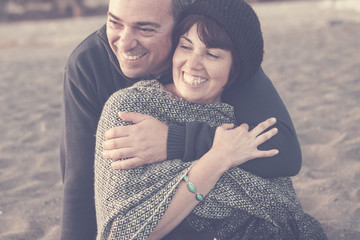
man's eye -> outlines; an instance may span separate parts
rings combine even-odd
[[[140,28],[139,30],[144,32],[151,33],[151,32],[155,32],[155,30],[150,28]]]
[[[109,20],[110,23],[114,25],[115,25],[119,24],[117,22],[113,20]]]
[[[117,29],[122,27],[122,24],[116,21],[110,19],[109,21],[110,25],[112,28],[116,28]]]

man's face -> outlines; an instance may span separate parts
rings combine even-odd
[[[109,43],[119,62],[121,68],[124,74],[131,78],[141,77],[148,74],[157,75],[169,68],[171,64],[171,35],[174,22],[171,10],[171,0],[110,0],[107,24],[107,35]]]

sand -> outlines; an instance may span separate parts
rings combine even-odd
[[[300,174],[293,178],[296,191],[305,211],[316,217],[322,224],[330,239],[360,239],[360,40],[360,11],[355,7],[340,7],[329,2],[294,1],[290,2],[253,3],[262,23],[265,41],[264,70],[273,81],[289,110],[294,122],[301,144],[303,155],[303,166]],[[35,239],[48,240],[59,239],[59,230],[62,188],[58,151],[59,116],[61,107],[62,75],[66,60],[73,48],[87,35],[102,25],[105,16],[88,18],[49,20],[0,24],[0,134],[0,238],[5,240],[22,239],[30,240]]]

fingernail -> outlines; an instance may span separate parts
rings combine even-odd
[[[271,121],[274,123],[277,121],[275,117],[271,118]]]
[[[275,149],[274,151],[274,155],[278,154],[279,152],[279,150]]]
[[[277,128],[273,128],[273,130],[276,134],[278,131],[278,129]]]

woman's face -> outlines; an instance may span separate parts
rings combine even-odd
[[[187,33],[180,37],[179,43],[175,51],[173,58],[173,79],[175,87],[175,91],[177,95],[191,102],[202,104],[221,102],[221,97],[224,87],[228,80],[230,70],[232,63],[232,55],[230,51],[217,48],[208,48],[200,39],[197,32],[197,26],[195,23]]]

